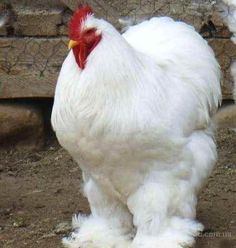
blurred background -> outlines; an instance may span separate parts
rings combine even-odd
[[[60,148],[51,129],[50,122],[50,117],[56,81],[63,61],[68,52],[67,45],[68,22],[76,7],[86,1],[70,0],[0,0],[0,247],[8,248],[35,247],[60,247],[60,238],[70,231],[70,219],[72,213],[81,212],[88,212],[87,202],[79,192],[81,177],[78,167],[66,152]],[[236,166],[236,110],[233,99],[234,79],[231,68],[236,58],[236,46],[231,39],[233,30],[228,24],[226,16],[235,14],[235,9],[230,6],[222,5],[221,1],[205,0],[122,0],[107,1],[99,0],[89,0],[85,2],[93,8],[96,15],[106,19],[116,26],[120,31],[124,30],[126,25],[131,25],[153,16],[170,16],[177,20],[181,20],[193,25],[200,34],[207,40],[214,51],[222,69],[222,81],[223,103],[224,108],[215,117],[219,127],[217,138],[219,150],[219,161],[218,166],[201,196],[198,213],[200,220],[206,225],[206,231],[198,240],[197,247],[236,247],[235,240],[235,232],[236,180],[235,176]]]

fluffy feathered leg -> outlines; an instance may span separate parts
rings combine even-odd
[[[191,218],[184,217],[181,212],[177,208],[177,202],[185,209],[188,216],[194,216],[195,212],[195,202],[186,195],[186,204],[178,202],[177,188],[183,187],[175,184],[170,185],[170,184],[162,182],[146,182],[129,200],[129,206],[131,211],[134,215],[134,223],[137,228],[137,232],[132,244],[131,248],[178,248],[189,247],[194,244],[194,238],[199,232],[203,230],[203,226],[195,221]]]
[[[195,216],[197,199],[197,193],[212,170],[216,160],[216,147],[211,132],[203,131],[197,131],[189,137],[186,143],[185,151],[182,155],[179,164],[172,165],[166,164],[166,169],[153,171],[146,179],[142,186],[132,195],[128,198],[128,206],[134,217],[134,224],[137,228],[137,232],[132,244],[131,248],[173,248],[192,247],[195,241],[194,238],[199,232],[203,230],[203,226],[195,220]]]
[[[63,239],[63,243],[66,247],[71,248],[125,248],[130,246],[131,241],[130,241],[132,233],[132,220],[131,215],[126,207],[117,199],[113,196],[106,193],[90,178],[85,184],[85,193],[88,198],[90,205],[92,214],[88,217],[84,216],[75,216],[72,223],[75,230],[70,237]]]

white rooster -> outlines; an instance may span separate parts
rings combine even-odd
[[[69,47],[72,48],[63,64],[57,84],[52,115],[52,124],[60,143],[73,157],[82,168],[84,183],[84,191],[91,208],[91,216],[74,216],[72,225],[75,229],[70,238],[64,239],[65,246],[72,248],[179,248],[193,245],[195,237],[204,227],[194,219],[196,214],[197,193],[214,166],[217,156],[213,133],[211,117],[215,112],[221,99],[220,78],[220,70],[212,50],[204,39],[190,26],[182,22],[176,22],[167,17],[153,18],[130,28],[122,35],[110,24],[102,19],[97,19],[87,5],[75,12],[70,25],[70,40]]]

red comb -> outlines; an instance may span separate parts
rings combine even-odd
[[[93,12],[90,6],[86,5],[83,6],[74,12],[74,14],[70,22],[69,27],[69,36],[72,40],[74,38],[79,34],[81,26],[81,23],[86,19],[88,15],[92,15],[93,13]]]

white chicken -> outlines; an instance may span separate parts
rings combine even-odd
[[[131,27],[122,35],[110,24],[102,19],[97,19],[87,5],[75,12],[70,25],[70,40],[69,47],[72,48],[64,62],[58,80],[52,114],[52,124],[60,143],[73,157],[82,168],[84,183],[84,191],[91,208],[91,216],[74,216],[72,223],[75,230],[70,237],[63,240],[66,247],[75,248],[179,248],[193,245],[195,236],[203,229],[203,225],[195,220],[198,191],[212,170],[217,157],[211,117],[215,112],[221,99],[220,78],[220,69],[213,52],[204,39],[190,26],[182,22],[177,22],[167,17],[153,18]]]

